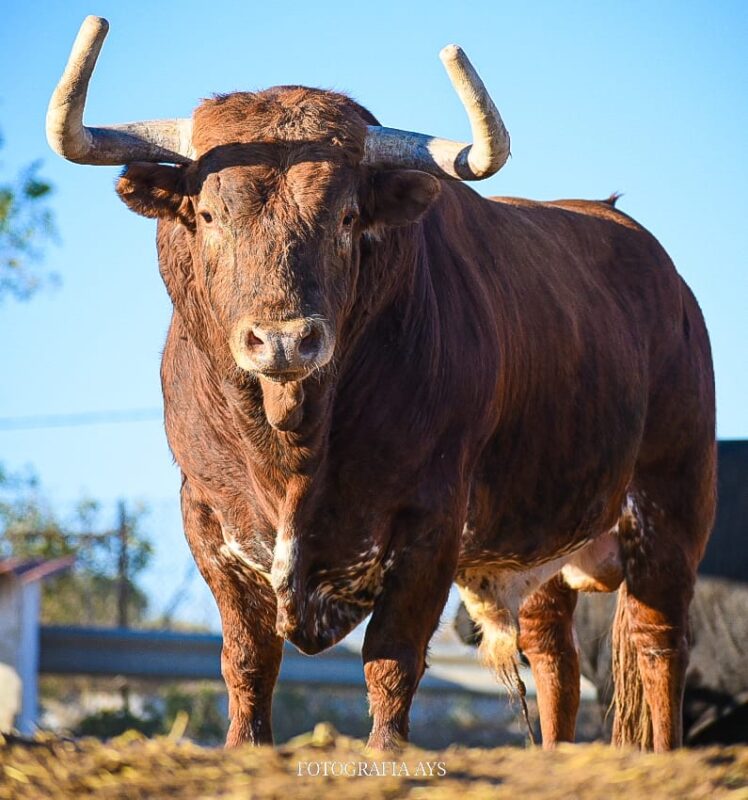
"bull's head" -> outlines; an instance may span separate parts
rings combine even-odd
[[[100,128],[85,127],[82,120],[88,84],[109,24],[99,17],[85,19],[49,108],[46,128],[50,145],[63,157],[82,164],[128,164],[118,185],[119,196],[137,213],[176,220],[191,239],[192,258],[201,266],[196,275],[238,367],[273,382],[298,382],[325,365],[333,356],[337,336],[350,300],[360,237],[369,230],[416,221],[440,190],[436,177],[471,180],[486,178],[501,168],[509,154],[509,139],[498,111],[464,53],[456,45],[445,48],[440,55],[470,118],[475,141],[471,145],[380,127],[364,110],[340,95],[292,87],[252,95],[240,93],[204,102],[190,119],[151,121]]]
[[[282,87],[258,93],[236,93],[203,102],[194,113],[191,142],[196,156],[188,166],[130,164],[116,187],[124,202],[137,213],[177,221],[188,240],[195,279],[237,367],[272,383],[298,383],[328,364],[355,294],[360,235],[386,225],[402,225],[417,220],[440,190],[437,179],[415,169],[377,172],[363,165],[366,129],[363,110],[341,95],[298,87]]]

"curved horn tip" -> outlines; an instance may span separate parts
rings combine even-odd
[[[81,25],[81,31],[85,29],[90,29],[91,33],[96,35],[105,34],[109,31],[109,23],[107,19],[93,15],[87,15]]]
[[[108,33],[109,29],[109,22],[104,18],[90,15],[85,18],[81,24],[73,45],[71,56],[76,53],[83,53],[102,44]]]
[[[439,57],[444,64],[449,61],[453,61],[461,56],[465,56],[463,48],[456,44],[448,44],[439,52]]]

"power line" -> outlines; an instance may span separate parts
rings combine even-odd
[[[159,408],[142,408],[140,409],[112,410],[97,412],[84,412],[69,414],[58,414],[0,418],[0,430],[29,430],[60,427],[73,427],[102,424],[115,424],[158,421],[163,419],[163,411]]]

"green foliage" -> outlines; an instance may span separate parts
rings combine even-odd
[[[35,161],[24,169],[14,178],[8,181],[3,177],[0,181],[0,299],[9,294],[21,300],[28,299],[46,281],[55,280],[54,275],[43,275],[37,267],[46,244],[56,236],[53,214],[47,203],[53,191],[52,185],[39,174],[41,162]],[[0,136],[0,148],[4,144]]]
[[[280,684],[275,687],[272,715],[274,739],[278,743],[287,741],[291,738],[309,730],[318,720],[326,720],[338,729],[360,738],[366,738],[370,730],[371,720],[368,711],[366,693],[357,688],[344,687],[334,688],[307,685]]]
[[[119,709],[105,709],[84,717],[75,728],[74,732],[75,736],[91,736],[102,739],[108,739],[122,734],[130,730],[137,730],[147,736],[153,736],[161,732],[161,722],[159,718],[151,714],[140,716],[125,708]]]
[[[129,698],[121,707],[96,711],[85,716],[73,727],[73,733],[78,736],[93,736],[104,739],[120,735],[128,730],[137,730],[148,736],[167,734],[171,731],[179,714],[187,716],[187,725],[183,735],[204,745],[218,745],[224,742],[228,724],[225,712],[222,708],[225,704],[225,689],[212,684],[191,684],[178,686],[172,685],[166,687],[158,697],[150,697],[137,703],[138,711],[130,707]]]
[[[104,528],[101,520],[102,512],[99,504],[91,499],[82,500],[68,520],[61,519],[41,492],[38,479],[33,473],[9,474],[0,467],[0,557],[35,557],[51,559],[74,555],[74,568],[46,579],[42,586],[42,623],[50,624],[116,625],[118,620],[119,562],[122,541],[118,530]],[[137,585],[137,578],[147,566],[152,555],[152,546],[141,530],[146,508],[138,507],[127,514],[127,613],[131,624],[143,624],[148,606],[147,597]]]

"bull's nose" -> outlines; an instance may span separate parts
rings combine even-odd
[[[271,378],[292,378],[297,374],[304,376],[313,368],[321,366],[329,360],[331,347],[329,329],[326,323],[314,318],[303,318],[281,322],[265,323],[244,319],[236,326],[230,344],[235,360],[240,367],[249,371],[254,371]]]
[[[278,330],[265,328],[259,325],[251,326],[246,335],[246,346],[258,362],[265,361],[283,364],[284,360],[290,363],[312,360],[318,354],[322,338],[322,332],[318,326],[309,321],[302,320],[291,329]]]

